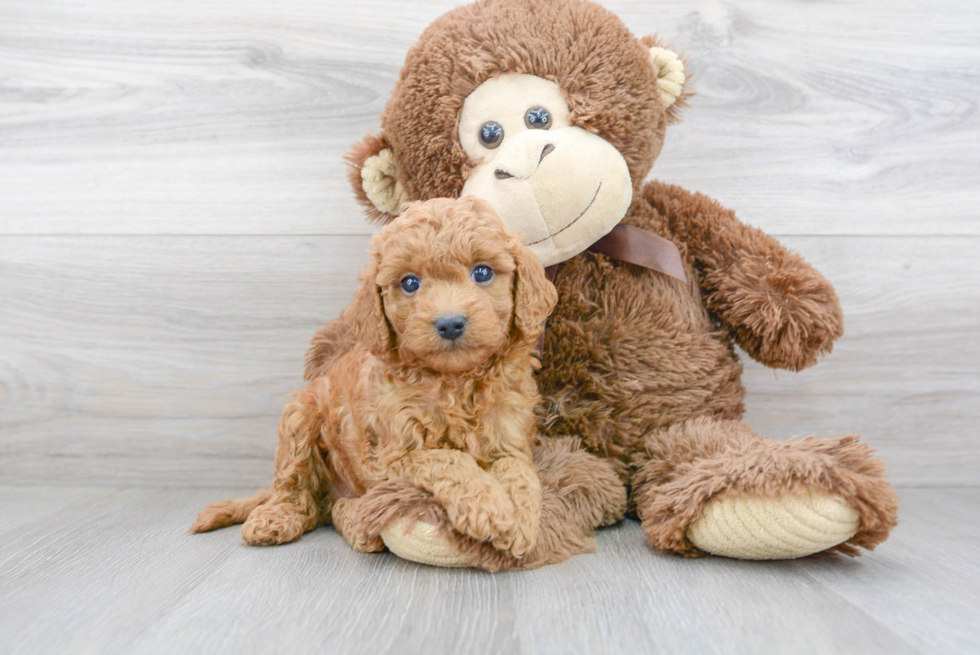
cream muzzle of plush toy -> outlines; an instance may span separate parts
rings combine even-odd
[[[557,84],[535,76],[519,74],[506,74],[487,80],[466,98],[460,115],[459,140],[470,159],[471,170],[460,195],[478,196],[489,202],[509,230],[523,234],[525,243],[546,266],[558,263],[578,254],[611,230],[624,217],[632,199],[632,183],[628,167],[622,155],[609,143],[600,137],[570,124],[567,105]],[[492,149],[480,141],[480,127],[492,121],[502,129],[502,136]],[[548,117],[547,130],[528,127],[526,115],[532,109],[545,109]]]

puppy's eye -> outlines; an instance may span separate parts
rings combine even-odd
[[[533,129],[547,129],[551,126],[550,114],[546,108],[540,106],[536,106],[527,110],[525,117],[525,123],[528,128]]]
[[[417,292],[420,287],[421,283],[420,279],[416,276],[410,275],[405,277],[401,281],[400,286],[403,292],[407,295],[412,295]]]
[[[486,284],[493,280],[494,274],[493,269],[486,265],[481,264],[474,267],[471,274],[472,279],[479,284]]]
[[[502,142],[504,133],[503,128],[500,124],[495,121],[487,121],[481,126],[479,135],[480,141],[485,148],[492,149],[497,148]]]

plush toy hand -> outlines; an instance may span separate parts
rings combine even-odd
[[[843,316],[834,288],[823,276],[798,255],[780,246],[761,253],[743,253],[739,259],[722,268],[705,270],[702,284],[707,289],[706,302],[731,329],[737,343],[753,358],[770,367],[792,370],[800,370],[814,364],[819,356],[830,351],[833,343],[843,332]]]
[[[708,197],[660,182],[651,182],[643,190],[644,199],[666,220],[672,237],[683,244],[697,274],[706,305],[750,356],[769,367],[800,370],[814,364],[820,355],[830,352],[833,342],[843,334],[843,316],[839,301],[830,282],[802,258],[759,229],[740,222],[732,212]]]
[[[428,565],[452,568],[467,567],[471,565],[469,559],[448,536],[439,530],[439,526],[422,520],[416,520],[410,517],[403,517],[392,521],[381,531],[381,537],[385,546],[394,554],[403,559]]]

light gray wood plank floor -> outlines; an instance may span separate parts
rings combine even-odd
[[[645,545],[637,523],[630,521],[598,533],[599,551],[535,571],[498,574],[422,567],[385,554],[357,554],[330,528],[322,528],[289,545],[264,549],[245,547],[235,528],[198,536],[184,533],[199,508],[211,500],[248,491],[240,489],[0,486],[0,651],[12,653],[187,653],[194,652],[494,653],[974,653],[980,650],[980,569],[976,556],[980,529],[975,520],[980,488],[904,489],[902,522],[890,540],[865,557],[757,563],[714,558],[690,560],[654,552]]]

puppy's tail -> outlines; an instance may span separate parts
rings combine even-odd
[[[202,533],[239,523],[243,523],[254,509],[268,501],[273,493],[271,488],[263,488],[251,497],[219,501],[209,505],[200,512],[195,523],[191,526],[189,533]]]

